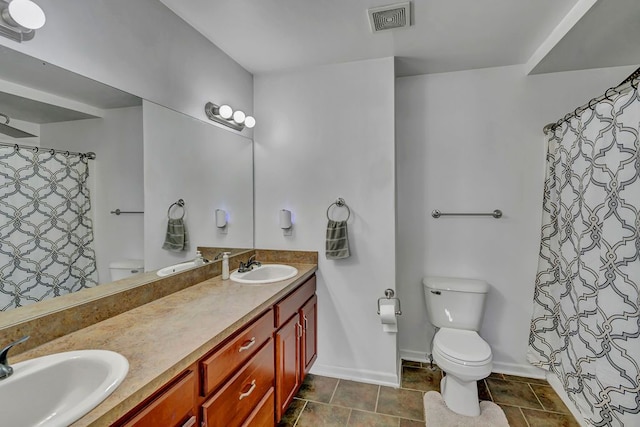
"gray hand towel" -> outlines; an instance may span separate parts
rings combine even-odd
[[[182,218],[176,219],[172,219],[168,219],[165,241],[162,248],[171,251],[176,252],[185,251],[188,243],[188,237],[185,223]]]
[[[348,239],[347,222],[345,221],[339,221],[329,220],[327,225],[326,242],[326,259],[341,259],[348,258],[350,255]]]

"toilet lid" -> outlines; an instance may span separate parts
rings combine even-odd
[[[437,346],[443,355],[462,361],[469,362],[484,362],[491,358],[492,355],[490,346],[475,331],[441,328],[435,336],[434,341],[434,346]]]

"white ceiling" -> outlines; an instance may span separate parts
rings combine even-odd
[[[527,63],[548,37],[574,7],[588,10],[593,3],[623,3],[617,10],[617,21],[625,20],[639,28],[636,10],[640,10],[640,0],[412,0],[414,26],[407,29],[391,30],[375,34],[370,31],[367,8],[396,3],[400,0],[159,0],[166,5],[250,72],[257,74],[309,66],[395,56],[398,76],[443,72]],[[608,41],[590,45],[589,60],[571,58],[572,49],[582,48],[583,35],[595,31],[590,39],[602,35],[607,24],[595,7],[589,22],[581,27],[578,35],[572,34],[571,27],[560,39],[569,38],[559,49],[551,45],[529,70],[541,64],[537,72],[543,72],[640,63],[638,38],[628,38],[635,42],[634,46],[619,52],[615,65],[603,60],[611,56]],[[610,27],[604,35],[615,38],[620,33]]]

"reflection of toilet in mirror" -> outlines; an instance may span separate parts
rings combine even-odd
[[[468,416],[479,416],[480,412],[476,382],[488,376],[492,369],[492,354],[490,346],[477,333],[481,326],[486,296],[490,286],[482,280],[463,279],[442,277],[425,277],[423,281],[428,318],[437,329],[431,350],[434,361],[447,374],[441,381],[441,394],[447,406],[454,412]]]
[[[139,274],[144,272],[144,261],[137,259],[129,259],[125,260],[114,261],[109,264],[110,278],[111,281],[115,281],[123,279],[134,275]]]

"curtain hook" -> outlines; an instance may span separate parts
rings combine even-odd
[[[18,144],[16,144],[14,145],[14,149],[17,153],[18,152],[20,148]]]
[[[588,108],[594,111],[595,111],[595,103],[593,107],[591,104],[592,102],[596,101],[597,104],[597,99],[592,99],[588,104]]]

